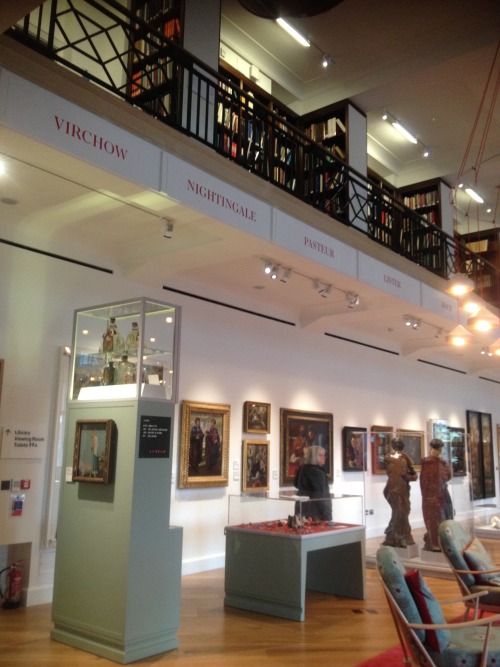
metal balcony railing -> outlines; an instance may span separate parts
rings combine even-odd
[[[497,268],[371,182],[241,88],[181,48],[175,41],[178,19],[172,9],[159,9],[156,16],[147,21],[115,0],[48,0],[6,32],[10,36],[85,77],[167,124],[207,145],[255,174],[332,217],[332,225],[340,223],[350,226],[379,244],[444,278],[456,271],[466,274],[473,279],[478,294],[498,308],[500,291],[500,273]],[[157,2],[159,8],[176,4]]]

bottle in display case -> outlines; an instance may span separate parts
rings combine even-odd
[[[70,401],[89,400],[95,401],[116,399],[149,398],[171,401],[176,401],[177,379],[177,361],[176,352],[179,333],[180,313],[179,307],[144,298],[78,310],[75,315]]]

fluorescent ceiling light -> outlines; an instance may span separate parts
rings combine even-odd
[[[393,127],[399,131],[407,140],[414,144],[418,144],[418,140],[405,128],[397,121],[393,121],[395,122],[392,122]]]
[[[484,201],[482,197],[478,194],[471,188],[470,189],[469,187],[465,189],[465,192],[473,199],[477,202],[481,204],[485,202]]]
[[[282,28],[298,42],[305,47],[310,47],[310,42],[305,37],[282,18],[277,18],[276,21]]]

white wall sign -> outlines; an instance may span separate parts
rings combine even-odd
[[[312,227],[276,209],[273,233],[273,240],[279,245],[288,249],[301,256],[305,257],[336,271],[352,277],[357,277],[357,251],[353,248]]]
[[[417,305],[421,305],[421,283],[417,280],[405,274],[366,255],[359,253],[359,279],[363,282],[392,295],[413,303]]]
[[[13,459],[42,459],[45,455],[47,438],[40,427],[22,426],[7,426],[3,428],[3,433],[1,441],[1,457]]]
[[[171,155],[166,155],[167,167],[164,171],[166,180],[162,185],[162,190],[172,198],[230,225],[267,240],[271,240],[271,223],[272,211],[271,207],[240,190]]]
[[[98,166],[148,187],[159,190],[161,158],[162,150],[103,119],[50,92],[39,87],[9,72],[2,70],[0,81],[0,98],[4,99],[0,111],[0,120],[12,129]],[[37,103],[33,104],[35,98]]]

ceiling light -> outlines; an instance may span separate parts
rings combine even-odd
[[[393,127],[397,130],[409,141],[414,144],[418,144],[418,140],[403,126],[397,121],[393,121],[392,123]]]
[[[276,21],[280,26],[283,29],[290,35],[300,44],[305,47],[310,47],[310,42],[305,37],[286,21],[282,18],[277,18]]]
[[[468,277],[463,274],[455,273],[449,279],[445,292],[454,296],[462,296],[468,293],[473,291],[475,286],[472,280]]]
[[[276,280],[278,278],[279,274],[279,265],[275,264],[276,265],[273,265],[270,272],[270,276],[272,280]]]
[[[500,356],[500,336],[499,338],[495,340],[489,348],[490,351],[496,356]]]
[[[471,188],[467,187],[465,191],[469,196],[470,197],[477,202],[482,204],[484,201],[482,197]]]
[[[481,308],[481,304],[479,302],[479,297],[472,292],[470,292],[464,296],[460,304],[460,309],[467,313],[470,317],[477,315]]]
[[[493,352],[488,348],[482,348],[481,353],[481,355],[485,356],[489,356],[489,357],[493,356]]]
[[[446,337],[446,343],[458,347],[462,347],[467,345],[471,343],[473,339],[472,335],[461,325],[457,325]]]
[[[388,114],[384,109],[384,112],[382,116],[382,118],[385,122],[388,118]]]
[[[264,264],[264,273],[268,276],[271,272],[273,266],[273,262],[263,259],[265,260],[262,260]]]
[[[486,210],[487,213],[491,213],[492,212],[492,208],[491,207],[487,207]]]
[[[467,327],[479,332],[486,332],[491,331],[494,327],[498,326],[498,319],[494,317],[495,316],[485,309],[483,313],[472,316],[468,318],[467,323]]]
[[[423,154],[424,157],[429,157],[430,153],[430,149],[426,147],[424,147]]]
[[[411,315],[404,315],[403,317],[405,325],[408,327],[411,327],[412,325],[413,319]]]

